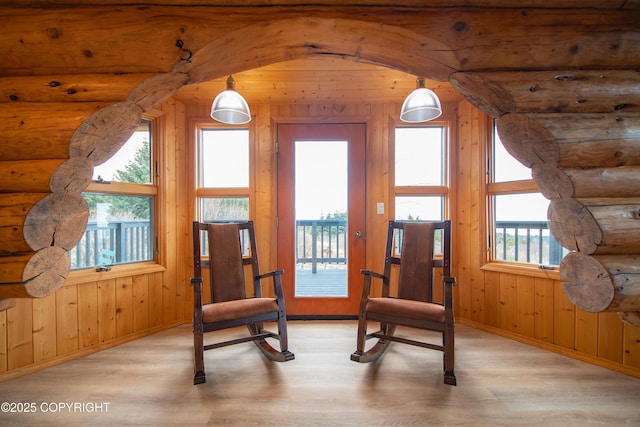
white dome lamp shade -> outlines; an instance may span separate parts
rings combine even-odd
[[[251,115],[249,107],[245,99],[234,89],[235,82],[230,74],[227,80],[227,89],[217,95],[213,102],[211,110],[211,117],[217,121],[227,124],[243,124],[248,123],[251,119]]]
[[[401,108],[400,119],[405,122],[410,123],[418,123],[432,120],[440,116],[442,112],[440,101],[435,93],[425,87],[425,78],[420,76],[417,80],[417,88],[407,96]]]

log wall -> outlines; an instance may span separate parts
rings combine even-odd
[[[456,275],[458,279],[456,313],[459,321],[554,351],[640,377],[640,350],[637,329],[625,324],[613,313],[588,313],[578,308],[565,297],[558,274],[546,272],[522,273],[512,270],[494,271],[484,267],[482,250],[485,239],[482,214],[484,210],[482,169],[488,117],[466,102],[459,105],[457,159],[452,169],[455,176],[454,204]],[[1,378],[8,378],[148,334],[163,328],[189,321],[191,313],[190,291],[188,287],[190,238],[188,224],[193,214],[192,209],[170,209],[161,214],[165,239],[174,243],[165,247],[162,257],[166,271],[135,271],[118,277],[89,280],[82,276],[69,281],[55,294],[41,299],[16,299],[16,305],[0,313],[0,343],[4,343],[0,351]],[[257,144],[255,199],[256,207],[255,217],[259,224],[259,250],[263,261],[275,265],[274,226],[275,207],[271,202],[275,184],[274,176],[273,125],[279,121],[306,121],[333,122],[358,120],[367,122],[367,169],[378,173],[367,173],[367,203],[382,201],[388,206],[392,199],[388,179],[389,161],[388,140],[399,105],[258,105],[255,121]],[[186,182],[192,150],[188,143],[189,121],[207,114],[208,106],[182,105],[172,101],[164,104],[165,138],[176,143],[166,143],[163,156],[167,161],[162,185],[172,206],[193,206],[188,200],[179,200],[175,188],[190,188],[192,184]],[[387,217],[375,214],[374,205],[367,207],[367,268],[379,268],[382,261]]]
[[[585,310],[620,312],[627,323],[639,323],[638,276],[635,266],[640,243],[637,227],[638,124],[640,48],[637,39],[639,13],[636,2],[627,2],[624,10],[577,9],[557,11],[538,6],[530,10],[466,8],[376,7],[369,10],[315,4],[302,7],[190,7],[152,6],[143,8],[94,6],[41,9],[1,6],[6,23],[0,31],[3,64],[0,68],[0,236],[0,299],[23,297],[1,314],[0,360],[8,374],[98,349],[188,319],[186,284],[190,203],[181,190],[188,187],[188,119],[183,105],[169,98],[181,86],[272,63],[315,55],[329,55],[387,66],[442,81],[451,81],[476,107],[497,117],[506,147],[533,170],[539,189],[553,201],[550,216],[556,237],[579,254],[567,259],[563,278],[483,269],[483,186],[473,179],[483,177],[482,115],[463,104],[459,126],[460,138],[455,207],[460,227],[460,280],[458,314],[461,319],[543,345],[553,336],[550,346],[636,372],[638,367],[638,330],[616,324],[607,313],[589,313]],[[159,218],[163,238],[176,244],[164,247],[159,262],[167,271],[133,271],[103,280],[116,280],[115,297],[99,297],[101,280],[69,281],[67,249],[76,242],[78,225],[86,221],[86,208],[79,197],[92,165],[107,159],[128,136],[143,113],[161,105],[167,118],[162,131],[164,167]],[[274,117],[317,115],[323,121],[333,117],[317,105],[279,107],[260,105],[257,138],[267,142]],[[369,116],[369,127],[384,134],[395,106],[382,104],[348,107]],[[368,171],[388,171],[387,139],[379,136],[368,141]],[[372,200],[389,202],[388,178],[369,173],[367,193]],[[259,207],[271,208],[272,177],[257,185]],[[273,156],[267,148],[261,160],[265,177],[273,174]],[[103,321],[92,322],[94,294],[98,311],[105,310]],[[591,276],[579,275],[584,266],[597,273]],[[370,218],[373,234],[381,218]],[[162,323],[155,313],[162,300]],[[94,332],[107,339],[96,344]]]

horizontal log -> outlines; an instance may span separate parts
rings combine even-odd
[[[69,144],[69,151],[70,157],[86,157],[95,165],[102,164],[113,156],[126,142],[134,132],[142,117],[142,109],[136,104],[129,102],[122,102],[107,107],[91,115],[76,129]]]
[[[555,165],[551,164],[542,163],[532,165],[532,178],[541,194],[548,199],[569,198],[573,195],[574,191],[573,183],[567,174],[561,170]]]
[[[88,158],[82,157],[74,157],[64,162],[52,173],[49,184],[52,192],[80,192],[84,191],[92,179],[93,173],[93,164]]]
[[[139,106],[143,111],[147,111],[155,107],[173,95],[175,91],[181,87],[187,82],[189,75],[180,73],[163,73],[151,77],[143,81],[134,87],[127,97],[127,102],[133,103]]]
[[[640,311],[636,311],[634,312],[619,312],[617,313],[619,318],[625,323],[631,326],[638,327],[640,327]]]
[[[70,260],[67,252],[64,248],[58,247],[48,247],[38,251],[29,261],[25,267],[23,274],[23,279],[26,292],[32,297],[39,298],[43,298],[53,294],[60,288],[68,276],[70,269]]]
[[[69,142],[74,132],[87,117],[104,107],[104,104],[94,103],[0,103],[0,160],[64,159],[69,157]]]
[[[46,192],[50,191],[49,182],[51,176],[55,170],[65,159],[51,159],[47,160],[36,160],[0,161],[0,192]]]
[[[457,73],[451,76],[450,83],[469,100],[480,109],[496,117],[509,113],[599,113],[640,112],[640,72],[636,70],[562,70],[554,71],[504,72],[505,71],[489,72]]]
[[[24,235],[26,243],[34,250],[39,250],[48,247],[58,247],[69,251],[80,241],[85,231],[89,215],[89,208],[81,193],[52,193],[34,205],[27,215],[24,225]]]
[[[640,166],[640,145],[638,141],[640,137],[640,114],[629,114],[622,112],[606,114],[528,114],[527,118],[548,132],[557,145],[559,155],[558,166],[562,168],[614,167],[619,166]]]
[[[563,283],[563,288],[570,301],[583,310],[590,312],[601,312],[605,311],[630,312],[640,311],[640,255],[636,254],[624,255],[595,255],[589,256],[576,251],[565,256],[560,265],[560,276]]]
[[[13,76],[0,78],[0,103],[33,102],[57,103],[62,102],[91,102],[112,103],[125,101],[130,91],[138,84],[153,75],[148,73],[138,74],[65,74],[29,76]]]
[[[0,312],[3,311],[4,311],[14,306],[15,306],[16,300],[16,299],[11,298],[9,299],[4,299],[0,300]]]
[[[34,253],[11,257],[0,257],[0,300],[10,298],[43,298],[56,292],[62,285],[68,276],[70,269],[70,260],[66,250],[58,247],[48,247]]]
[[[606,14],[596,9],[565,10],[539,9],[524,14],[521,7],[509,9],[491,8],[489,12],[483,8],[433,9],[358,6],[356,14],[353,7],[325,7],[314,5],[259,7],[224,7],[206,6],[177,8],[166,6],[146,6],[124,5],[117,8],[102,6],[24,10],[17,8],[3,8],[0,12],[6,18],[2,30],[13,37],[0,37],[0,51],[12,53],[3,57],[2,75],[20,75],[36,69],[43,74],[69,73],[82,74],[89,67],[96,73],[166,72],[184,53],[175,47],[176,39],[187,40],[186,48],[195,54],[213,40],[225,38],[225,34],[271,21],[277,16],[285,33],[288,23],[301,18],[361,21],[372,25],[367,32],[361,27],[308,29],[310,37],[303,40],[310,46],[322,47],[339,32],[346,37],[345,43],[359,43],[363,52],[378,50],[377,56],[386,59],[395,69],[410,70],[399,60],[390,60],[401,56],[417,65],[415,75],[429,70],[417,60],[422,55],[455,70],[485,70],[529,68],[535,69],[598,68],[604,63],[611,69],[635,69],[640,67],[640,47],[630,38],[637,29],[640,13],[632,10],[608,10]],[[428,52],[429,46],[408,52],[403,44],[392,43],[369,45],[369,34],[388,32],[390,27],[401,28],[410,36],[409,42],[433,38],[446,47]],[[259,67],[261,58],[271,57],[280,46],[269,37],[256,40],[248,40],[243,50],[254,52],[253,68]],[[29,42],[15,45],[21,33]],[[127,36],[122,38],[114,37],[116,30]],[[301,40],[292,33],[290,40]],[[235,66],[231,61],[227,70],[224,74]],[[63,13],[64,21],[58,19]]]
[[[23,286],[23,276],[24,268],[35,254],[35,251],[26,251],[21,253],[12,254],[9,256],[0,256],[0,284],[3,286]],[[19,297],[27,296],[23,294]]]
[[[515,158],[525,166],[530,167],[535,164],[546,163],[544,164],[556,165],[559,160],[559,153],[558,146],[553,135],[535,120],[526,115],[518,114],[508,114],[499,118],[497,122],[497,130],[500,138],[506,150]]]
[[[603,197],[636,197],[640,196],[640,166],[621,166],[623,167],[600,168],[566,168],[562,169],[572,182],[574,188],[573,197],[578,198]]]
[[[2,248],[0,248],[0,257],[7,256],[31,250],[25,240],[23,233],[23,228],[24,222],[29,211],[38,201],[47,196],[48,193],[18,193],[12,194],[10,193],[0,194],[0,242],[2,242]]]
[[[564,247],[570,250],[583,252],[585,254],[591,254],[595,252],[602,240],[602,232],[589,210],[581,203],[574,199],[552,199],[549,205],[548,212],[549,227],[552,234],[557,241]]]
[[[517,3],[519,8],[543,8],[547,9],[562,8],[599,9],[605,11],[609,9],[629,10],[640,9],[640,3],[626,0],[613,0],[606,2],[599,0],[558,0],[551,3],[546,0],[522,0]],[[430,0],[427,4],[422,0],[405,0],[400,3],[404,6],[435,8],[433,7],[469,7],[469,0]],[[69,0],[21,0],[18,4],[11,0],[0,0],[0,5],[5,5],[17,7],[40,7],[46,5],[69,6]],[[474,0],[476,7],[506,8],[514,6],[512,0]],[[348,4],[359,5],[369,5],[386,6],[390,4],[389,0],[351,0]],[[189,6],[194,4],[193,0],[154,0],[154,4],[161,5],[172,5]],[[344,0],[309,0],[297,2],[301,4],[307,3],[339,6],[344,4]],[[243,0],[242,5],[247,6],[264,6],[264,0]],[[83,0],[82,5],[104,6],[104,0]],[[269,5],[291,5],[290,0],[270,0]],[[130,0],[110,0],[109,4],[126,5],[131,4]],[[228,4],[228,0],[209,0],[206,4]]]
[[[579,202],[583,204],[597,223],[602,233],[602,239],[594,253],[597,254],[613,254],[636,253],[640,245],[640,198],[598,198],[596,199],[579,199]]]

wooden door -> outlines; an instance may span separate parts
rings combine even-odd
[[[366,128],[364,124],[279,124],[278,130],[278,265],[284,269],[284,289],[288,314],[295,316],[349,316],[357,314],[362,280],[359,271],[365,264],[365,210],[365,146]]]

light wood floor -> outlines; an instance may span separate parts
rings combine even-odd
[[[456,359],[457,387],[443,385],[441,371],[441,353],[394,343],[382,359],[373,364],[359,364],[348,360],[355,344],[355,321],[293,321],[289,323],[291,349],[296,355],[295,361],[280,363],[266,361],[250,343],[205,352],[207,384],[192,386],[192,338],[190,326],[183,326],[18,378],[0,383],[0,402],[35,403],[36,413],[0,413],[0,425],[160,425],[315,426],[529,426],[640,425],[640,380],[457,324]],[[57,402],[82,405],[70,410],[62,407]],[[103,402],[101,411],[89,412],[91,405]]]

